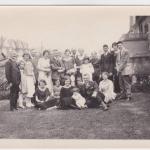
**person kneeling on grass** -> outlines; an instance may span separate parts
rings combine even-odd
[[[35,99],[35,108],[39,109],[40,110],[45,110],[49,108],[56,108],[57,100],[53,97],[52,97],[50,92],[48,88],[46,86],[46,81],[44,80],[40,80],[38,86],[38,88],[36,90],[34,95]]]
[[[80,95],[82,94],[79,93],[79,89],[77,88],[73,88],[72,92],[73,91],[72,99],[76,100],[75,101],[75,105],[76,103],[77,107],[81,108],[79,109],[87,108],[86,101],[84,97]]]
[[[100,106],[101,104],[103,107],[103,108],[105,111],[109,109],[108,108],[105,102],[104,101],[105,96],[99,91],[97,83],[94,81],[90,81],[90,77],[87,73],[85,76],[84,74],[84,80],[85,92],[85,96],[84,96],[86,99],[86,103],[89,108],[94,108],[95,106],[95,108]]]

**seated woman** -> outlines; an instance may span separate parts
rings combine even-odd
[[[60,108],[63,109],[67,109],[71,108],[76,109],[78,108],[75,104],[74,100],[72,99],[73,91],[72,92],[73,87],[71,85],[71,81],[69,77],[68,76],[65,80],[65,85],[61,88],[60,95]]]
[[[103,72],[102,75],[103,80],[100,82],[99,87],[99,91],[103,93],[105,96],[105,100],[104,98],[105,103],[108,103],[112,101],[116,98],[116,93],[114,91],[114,86],[112,81],[108,79],[109,74],[107,72]]]
[[[38,88],[36,90],[34,95],[35,99],[35,108],[42,110],[45,110],[51,107],[55,107],[57,102],[57,100],[51,96],[51,94],[49,90],[46,86],[46,81],[44,80],[40,80],[38,86]]]

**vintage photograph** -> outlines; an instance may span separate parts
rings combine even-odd
[[[145,7],[97,6],[0,6],[0,139],[101,139],[150,139],[150,121],[149,117],[150,111],[150,12],[142,15],[138,12],[145,10]]]

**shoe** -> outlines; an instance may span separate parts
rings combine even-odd
[[[125,99],[127,100],[125,101],[131,101],[131,97],[129,97]]]
[[[108,111],[108,107],[107,107],[102,110],[107,111]]]
[[[24,109],[26,107],[22,106],[18,106],[18,108]]]

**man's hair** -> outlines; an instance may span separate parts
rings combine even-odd
[[[117,46],[117,42],[113,42],[112,44],[112,48],[114,46]]]
[[[123,42],[122,41],[118,41],[117,44],[118,45],[119,44],[123,44]]]
[[[103,47],[107,47],[108,49],[108,45],[106,44],[104,44]]]

